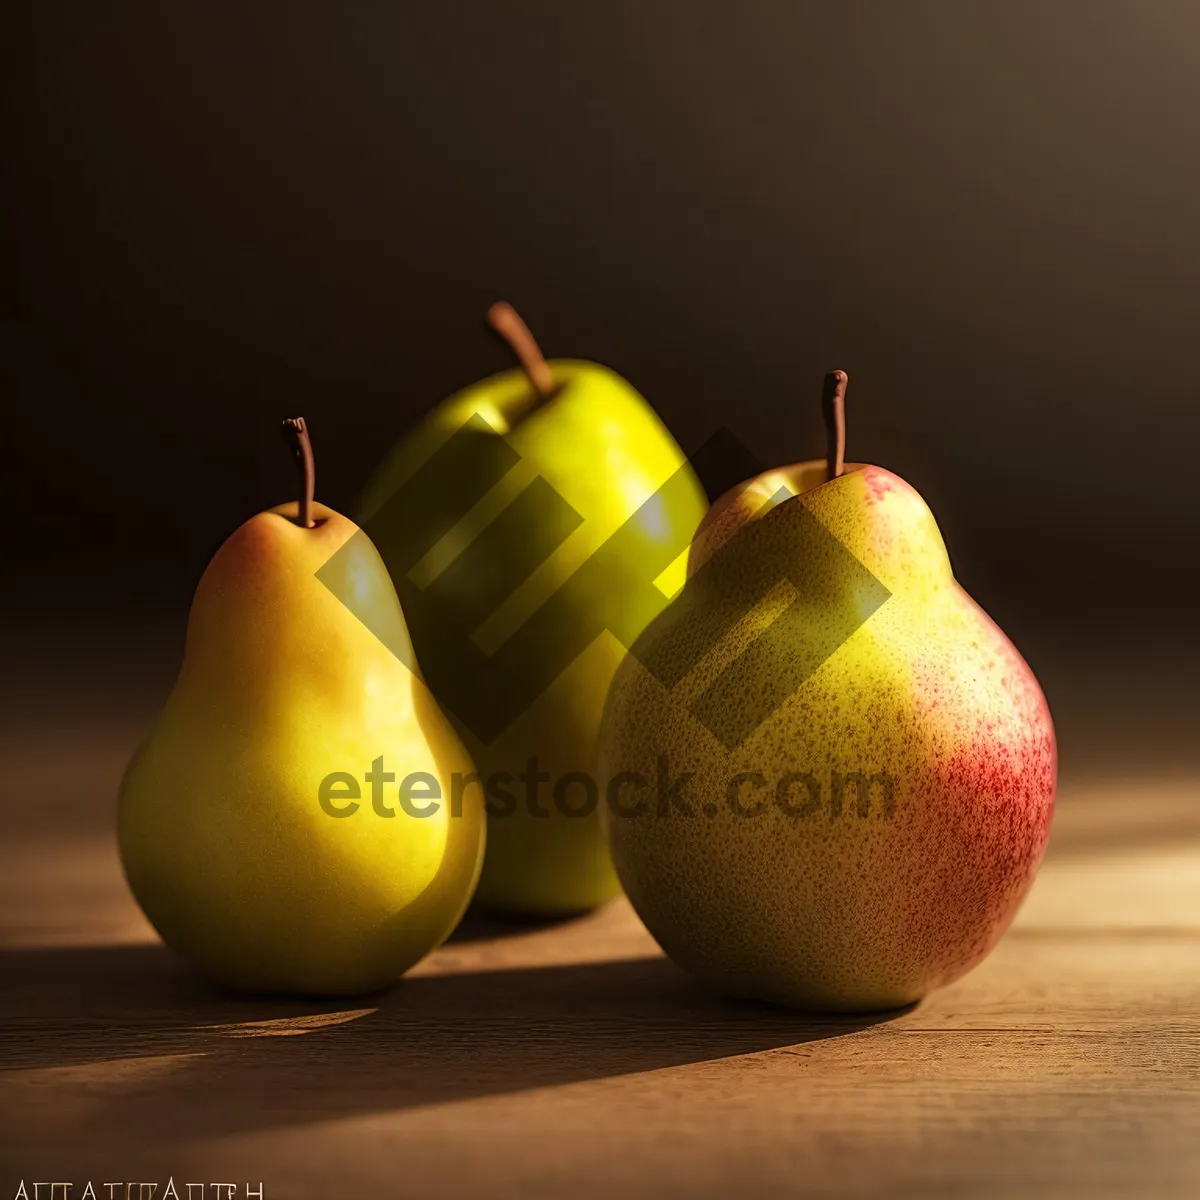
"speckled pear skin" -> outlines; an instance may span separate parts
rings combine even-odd
[[[460,818],[449,813],[452,774],[473,770],[467,754],[422,681],[403,666],[397,648],[409,638],[397,596],[373,544],[353,522],[320,504],[312,506],[316,528],[299,527],[295,503],[253,516],[230,536],[211,561],[196,590],[180,675],[160,717],[126,770],[118,801],[118,841],[126,876],[142,909],[168,945],[215,982],[250,992],[352,995],[387,986],[452,932],[469,903],[483,859],[486,816],[468,788]],[[399,781],[415,771],[436,777],[444,800],[438,812],[414,818],[398,806]],[[320,782],[333,771],[356,776],[361,792],[357,813],[332,817],[319,806]],[[391,818],[376,815],[364,774],[379,755],[397,780],[383,790]],[[351,591],[387,645],[352,614],[344,599]],[[319,579],[316,573],[345,545],[339,577]]]
[[[985,957],[1008,926],[1033,879],[1048,840],[1056,782],[1056,744],[1049,710],[1033,674],[1003,633],[955,582],[937,525],[921,497],[899,477],[878,467],[850,464],[842,476],[824,483],[824,463],[811,462],[772,472],[733,490],[714,504],[693,542],[689,587],[711,588],[713,602],[737,581],[699,567],[753,521],[798,521],[800,505],[814,515],[892,594],[770,717],[731,752],[689,711],[694,699],[795,599],[795,590],[782,584],[670,691],[644,665],[670,634],[687,650],[687,630],[672,626],[678,600],[652,625],[616,674],[601,726],[601,779],[636,771],[653,781],[664,757],[672,774],[695,772],[683,792],[692,812],[662,811],[652,788],[645,813],[605,816],[614,863],[633,906],[670,956],[717,991],[821,1011],[869,1011],[904,1006],[964,974]],[[853,787],[845,790],[840,814],[833,814],[831,774],[882,772],[893,780],[892,812],[886,816],[882,788],[872,793],[864,816]],[[815,600],[806,615],[815,630],[838,606],[859,603],[850,587]],[[820,783],[819,806],[806,786],[784,792],[791,816],[776,803],[776,783],[789,772],[812,774]],[[759,773],[769,785],[740,784],[740,805],[763,810],[750,817],[733,812],[727,783],[739,773]]]

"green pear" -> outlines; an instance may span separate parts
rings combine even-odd
[[[349,995],[390,984],[452,931],[469,902],[482,861],[486,826],[481,804],[467,795],[450,804],[456,778],[473,770],[468,756],[422,680],[402,663],[408,632],[394,589],[376,550],[355,523],[312,500],[313,462],[302,420],[288,423],[302,469],[302,499],[253,516],[220,547],[199,583],[190,614],[182,669],[162,713],[127,769],[119,795],[119,847],[132,893],[166,943],[215,981],[242,990]],[[370,630],[345,604],[350,595],[370,618]],[[332,559],[338,570],[316,575]]]
[[[363,522],[377,544],[408,613],[417,657],[434,693],[459,730],[489,793],[488,848],[477,897],[489,907],[535,914],[567,913],[596,907],[619,891],[602,831],[597,796],[588,796],[586,780],[594,779],[600,716],[611,679],[633,639],[686,579],[686,549],[708,505],[684,455],[651,407],[623,378],[592,362],[544,359],[527,329],[509,305],[495,305],[488,317],[517,353],[523,368],[498,374],[459,392],[434,409],[385,462],[365,494]],[[466,438],[461,479],[429,479],[431,462]],[[620,553],[609,539],[622,528]],[[655,589],[660,604],[646,603],[648,589]],[[436,620],[418,619],[432,607]]]
[[[838,371],[827,384],[828,457],[770,471],[718,499],[693,542],[686,588],[648,629],[616,673],[603,720],[600,776],[618,784],[607,822],[616,870],[634,907],[668,954],[716,990],[816,1010],[876,1010],[905,1005],[965,973],[992,949],[1030,886],[1048,839],[1056,782],[1056,745],[1050,714],[1035,677],[1007,638],[956,582],[935,520],[916,490],[876,465],[843,464],[845,375]]]

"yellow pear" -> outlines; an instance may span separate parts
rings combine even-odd
[[[201,579],[190,611],[183,668],[161,715],[127,769],[119,795],[119,846],[134,896],[167,944],[214,980],[238,989],[342,995],[378,988],[393,981],[451,932],[468,904],[483,858],[485,822],[481,804],[455,782],[472,771],[471,761],[419,677],[402,664],[408,634],[396,593],[370,540],[348,519],[312,500],[312,455],[302,420],[285,423],[301,466],[302,500],[253,516],[221,546]],[[370,616],[369,629],[347,606],[352,595],[356,611]],[[336,572],[318,573],[338,552]]]
[[[1048,838],[1056,780],[1056,746],[1050,714],[1034,675],[1002,632],[956,582],[937,525],[920,495],[896,475],[876,466],[843,463],[845,375],[836,371],[827,382],[828,456],[766,473],[718,499],[696,535],[684,591],[647,630],[616,674],[601,727],[601,777],[609,782],[608,830],[615,867],[633,905],[669,955],[719,991],[819,1010],[872,1010],[904,1005],[963,974],[992,949],[1029,888]]]
[[[623,379],[598,363],[544,358],[529,331],[510,305],[494,305],[488,319],[513,348],[523,366],[478,382],[442,402],[395,448],[366,491],[364,521],[388,566],[409,618],[417,657],[434,694],[464,740],[488,793],[488,847],[476,901],[492,908],[536,914],[558,914],[593,909],[620,890],[605,845],[597,796],[586,786],[593,778],[600,717],[613,673],[635,637],[685,580],[687,547],[706,510],[705,496],[685,456],[651,406]]]

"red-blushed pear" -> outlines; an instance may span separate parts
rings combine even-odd
[[[313,460],[304,422],[284,423],[301,468],[302,499],[251,517],[221,546],[200,580],[190,614],[183,667],[161,716],[129,765],[120,789],[118,830],[122,864],[135,897],[166,943],[216,982],[249,991],[344,995],[376,989],[392,982],[452,931],[469,902],[482,863],[485,823],[480,801],[463,796],[461,816],[451,815],[455,774],[469,775],[473,764],[419,677],[403,665],[408,629],[386,570],[368,537],[345,517],[313,501]],[[350,611],[350,596],[370,627]]]
[[[1034,675],[1007,638],[956,582],[935,519],[913,487],[882,467],[844,463],[844,373],[833,372],[825,387],[828,457],[763,473],[715,502],[693,541],[687,585],[617,669],[601,731],[601,777],[625,781],[606,821],[614,864],[633,906],[669,955],[717,990],[815,1010],[876,1010],[905,1005],[967,972],[995,946],[1029,888],[1048,839],[1056,782],[1056,746],[1050,714]]]

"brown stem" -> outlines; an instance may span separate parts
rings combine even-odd
[[[848,377],[844,371],[834,370],[827,373],[824,382],[822,398],[822,409],[827,435],[827,481],[838,477],[843,473],[845,452],[846,433],[844,403]]]
[[[311,514],[315,491],[315,464],[305,418],[286,418],[282,423],[281,430],[291,449],[296,465],[300,487],[298,523],[301,527],[309,529],[316,525]]]
[[[497,302],[488,310],[487,319],[492,329],[508,343],[540,399],[548,399],[557,389],[551,372],[533,336],[523,320],[511,305],[505,302]]]

